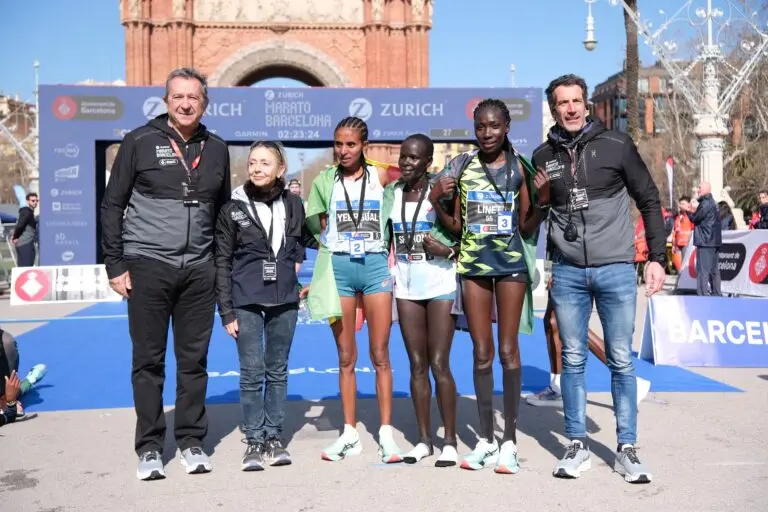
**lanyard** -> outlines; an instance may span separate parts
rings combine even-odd
[[[272,247],[273,235],[273,231],[275,220],[274,202],[270,204],[271,219],[269,229],[266,233],[260,218],[253,200],[249,198],[249,202],[255,219],[256,221],[256,225],[267,239],[268,248],[270,253],[271,259],[276,259],[276,256]]]
[[[509,152],[505,152],[505,163],[504,167],[506,182],[505,190],[506,194],[503,195],[496,182],[492,177],[487,166],[483,161],[479,159],[482,167],[487,179],[501,198],[505,211],[508,211],[507,198],[510,191],[511,181],[512,154]]]
[[[344,193],[348,212],[354,225],[356,232],[358,228],[362,216],[364,204],[366,186],[368,171],[364,167],[363,172],[361,191],[359,201],[358,216],[356,221],[354,216],[351,202],[344,182],[344,178],[339,171],[338,173]]]
[[[413,217],[411,225],[411,232],[409,236],[405,213],[406,209],[406,205],[405,188],[403,189],[401,199],[401,221],[403,225],[405,247],[409,255],[412,251],[413,243],[415,236],[415,228],[419,212],[422,204],[425,198],[428,187],[428,183],[426,179],[419,197]]]
[[[180,150],[179,146],[175,140],[169,137],[169,141],[174,151],[174,152],[181,162],[186,172],[188,179],[191,179],[191,171],[197,169],[199,165],[201,158],[202,153],[204,148],[205,142],[204,140],[200,142],[200,154],[193,160],[191,170],[186,161]]]

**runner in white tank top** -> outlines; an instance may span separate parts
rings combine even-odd
[[[395,295],[397,299],[425,300],[447,295],[454,294],[456,289],[456,265],[454,261],[438,256],[434,256],[427,252],[424,243],[424,238],[428,235],[436,221],[436,213],[425,195],[429,193],[429,185],[424,186],[425,199],[420,202],[406,201],[403,210],[404,183],[398,183],[395,187],[391,217],[395,241],[396,266],[395,271]]]
[[[355,233],[363,236],[365,253],[377,253],[386,252],[382,239],[383,226],[381,216],[381,211],[384,188],[378,178],[378,168],[371,166],[367,166],[367,174],[358,179],[343,179],[339,175],[334,184],[329,204],[328,221],[326,230],[322,238],[323,243],[334,253],[343,253],[348,254],[350,250],[350,240]],[[365,192],[361,194],[363,183],[365,181]],[[360,210],[360,200],[363,196],[362,210]]]
[[[402,177],[394,186],[394,201],[391,214],[397,257],[395,290],[400,327],[410,361],[412,398],[416,415],[420,441],[404,458],[404,462],[413,464],[433,454],[430,419],[431,397],[430,368],[436,385],[437,398],[445,429],[443,451],[434,466],[441,467],[456,466],[458,457],[456,446],[456,386],[449,365],[450,353],[456,321],[451,312],[456,289],[454,257],[459,245],[450,248],[436,241],[430,234],[437,216],[427,197],[429,190],[427,168],[431,165],[434,148],[431,140],[423,134],[409,136],[402,144],[399,161]]]

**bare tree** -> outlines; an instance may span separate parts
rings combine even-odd
[[[638,29],[628,12],[624,10],[624,20],[626,39],[625,71],[624,76],[626,82],[627,114],[627,128],[628,132],[633,139],[637,141],[641,135],[639,115],[638,81],[639,79],[639,66]],[[637,0],[626,0],[627,7],[635,14],[637,11]]]

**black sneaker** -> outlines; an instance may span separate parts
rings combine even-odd
[[[291,465],[291,460],[290,455],[286,449],[282,446],[281,441],[277,438],[269,438],[266,443],[266,447],[265,458],[271,466],[278,466]]]
[[[254,441],[248,441],[247,447],[242,460],[241,471],[260,471],[264,470],[264,461],[263,456],[265,451],[265,447],[263,443]]]

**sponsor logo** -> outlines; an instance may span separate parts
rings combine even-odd
[[[752,282],[758,284],[768,284],[768,243],[762,243],[756,250],[751,259],[749,269],[749,277]]]
[[[264,131],[250,130],[238,130],[234,132],[236,137],[254,137],[252,138],[268,137],[268,132]]]
[[[54,149],[54,152],[57,154],[63,155],[69,158],[75,158],[79,155],[80,149],[78,145],[73,143],[70,143],[63,147]]]
[[[357,117],[365,121],[369,120],[371,118],[373,111],[373,107],[369,100],[362,98],[355,98],[350,102],[349,109],[349,115]]]
[[[81,189],[66,189],[62,190],[57,188],[51,188],[50,193],[51,197],[77,197],[82,196],[83,192]]]
[[[60,96],[55,99],[53,103],[53,112],[56,117],[61,120],[115,120],[121,118],[124,110],[122,102],[116,97],[112,96]]]
[[[746,247],[740,243],[725,243],[720,248],[718,252],[718,264],[721,281],[731,281],[737,278],[742,269],[746,259]],[[697,265],[698,250],[694,247],[689,262],[689,273],[692,278],[697,278],[696,264]],[[752,272],[753,264],[750,264],[750,279],[752,276]],[[753,255],[753,263],[755,258]],[[756,283],[760,282],[752,280]]]
[[[275,92],[272,90],[269,90],[265,91],[265,100],[270,101],[274,100],[275,96]]]
[[[57,197],[59,194],[59,190],[55,188],[52,188],[50,191],[50,195],[53,197]]]
[[[61,232],[56,232],[54,238],[54,244],[60,246],[79,246],[79,241],[75,239],[71,239],[67,237],[65,233]]]
[[[65,251],[61,253],[61,258],[63,262],[68,262],[72,261],[74,257],[74,253],[71,251]]]
[[[163,158],[175,158],[176,156],[171,146],[169,145],[156,145],[155,150],[156,148],[156,158],[160,159]]]
[[[177,165],[179,162],[177,158],[163,158],[159,160],[159,165],[162,166],[170,166]]]
[[[74,99],[68,96],[60,96],[53,101],[52,108],[54,116],[59,120],[66,121],[73,119],[77,113],[77,104]]]
[[[69,167],[61,168],[54,171],[54,177],[55,181],[59,181],[71,179],[77,179],[79,176],[79,165],[75,165]]]
[[[204,115],[208,117],[243,117],[243,101],[239,102],[210,102],[207,107]],[[161,97],[153,96],[147,98],[142,105],[142,112],[147,119],[152,119],[160,115],[167,113],[167,106]]]
[[[16,293],[19,298],[26,302],[34,302],[42,300],[50,291],[51,284],[47,274],[39,270],[28,270],[23,272],[15,279],[14,288]]]
[[[382,117],[442,117],[444,114],[444,109],[445,103],[382,103],[379,115]]]
[[[55,202],[51,202],[51,207],[52,211],[56,212],[73,213],[82,211],[82,205],[79,203],[64,203],[57,201],[53,201]]]
[[[87,221],[63,220],[55,220],[51,221],[46,221],[45,226],[49,228],[83,228],[88,226]]]
[[[518,98],[501,98],[501,100],[508,108],[512,122],[525,120],[530,117],[531,107],[530,101]],[[473,98],[466,104],[465,112],[467,119],[472,120],[474,119],[474,112],[477,106],[483,100],[480,98]]]

